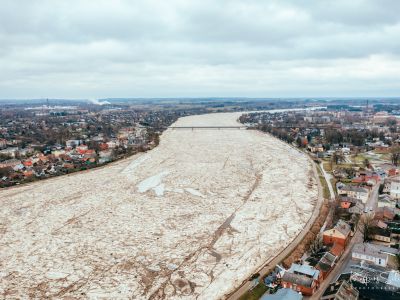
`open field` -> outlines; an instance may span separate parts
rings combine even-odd
[[[318,196],[316,180],[312,174],[312,166],[306,155],[284,143],[258,131],[233,129],[229,130],[167,130],[162,136],[160,145],[148,153],[130,158],[97,170],[52,179],[25,186],[0,191],[1,210],[0,215],[0,292],[5,298],[61,298],[70,296],[76,298],[195,299],[213,299],[222,298],[249,277],[254,270],[287,245],[301,230],[310,217]],[[178,120],[175,126],[217,125],[224,126],[237,125],[238,112],[185,117]]]

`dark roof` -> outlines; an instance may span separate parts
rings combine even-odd
[[[332,267],[333,266],[336,259],[336,256],[335,256],[328,252],[326,252],[322,258],[321,258],[316,267],[318,269],[322,271],[329,271]]]
[[[325,271],[326,272],[330,270],[332,266],[324,262],[320,261],[316,266],[316,268],[322,271]]]
[[[386,237],[390,237],[390,232],[389,230],[378,227],[373,227],[371,230],[371,234],[376,235],[384,236]]]
[[[308,277],[304,275],[291,273],[286,271],[282,277],[282,281],[289,282],[294,284],[303,286],[307,287],[311,287],[313,282],[313,278]]]
[[[339,296],[341,300],[342,299],[351,300],[355,299],[354,300],[358,299],[359,292],[350,284],[345,280],[341,281],[338,281],[330,284],[324,292],[321,299],[325,297],[330,298],[335,295]]]

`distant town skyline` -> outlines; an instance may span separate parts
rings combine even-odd
[[[177,1],[59,1],[18,1],[4,0],[0,14],[0,99],[53,98],[68,98],[72,99],[134,97],[140,98],[177,97],[251,97],[262,98],[295,97],[395,97],[400,95],[400,15],[400,2],[395,0],[313,1],[302,0],[272,1]]]

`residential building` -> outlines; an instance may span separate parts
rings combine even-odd
[[[346,196],[360,200],[365,204],[368,201],[369,191],[367,188],[365,188],[357,186],[345,185],[338,190],[339,195],[346,195]]]
[[[324,231],[323,236],[323,243],[326,245],[332,245],[336,243],[340,244],[344,247],[347,243],[350,235],[351,229],[350,225],[343,221],[344,220],[339,220],[337,224],[336,224],[334,228]]]
[[[5,139],[0,138],[0,149],[3,149],[7,147],[7,140]]]
[[[360,243],[355,245],[354,246],[352,252],[352,258],[368,262],[379,266],[386,267],[388,260],[388,255],[387,253],[383,253],[379,248],[375,247],[375,245],[368,243]]]
[[[384,187],[383,192],[388,193],[392,198],[396,199],[400,199],[400,176],[395,176],[397,177],[388,178],[384,180]]]
[[[363,213],[364,209],[364,205],[361,201],[357,201],[354,206],[351,206],[348,210],[349,213],[353,214],[357,214],[361,215]]]
[[[320,271],[322,279],[325,279],[333,268],[335,264],[337,257],[331,253],[330,252],[326,252],[322,257],[315,267],[316,269]]]
[[[282,285],[285,288],[289,288],[301,293],[306,296],[311,296],[316,290],[318,288],[321,277],[320,271],[310,266],[306,265],[292,264],[289,270],[284,273],[281,279]]]
[[[1,162],[0,163],[0,168],[4,168],[9,167],[13,168],[16,167],[16,166],[21,164],[21,161],[17,159],[11,159]]]
[[[391,235],[389,230],[377,227],[374,227],[372,230],[371,238],[377,241],[383,242],[386,243],[390,243],[391,241]]]
[[[359,296],[359,292],[347,281],[346,280],[342,280],[330,284],[324,292],[321,298],[321,300],[357,300]]]
[[[80,145],[81,143],[82,145],[82,140],[67,140],[66,143],[66,147],[75,148],[75,147]]]
[[[345,196],[344,196],[340,198],[340,204],[341,208],[345,209],[349,209],[352,205],[355,205],[358,201],[358,199]]]
[[[396,206],[396,199],[394,199],[390,196],[386,194],[382,194],[384,195],[379,195],[378,202],[378,207],[384,207],[395,208]]]
[[[395,216],[395,213],[393,209],[389,207],[381,207],[377,208],[374,215],[374,219],[379,220],[385,221],[388,220],[393,220]]]

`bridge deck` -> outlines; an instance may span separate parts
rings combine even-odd
[[[247,127],[245,126],[171,126],[168,128],[173,129],[247,129]]]

